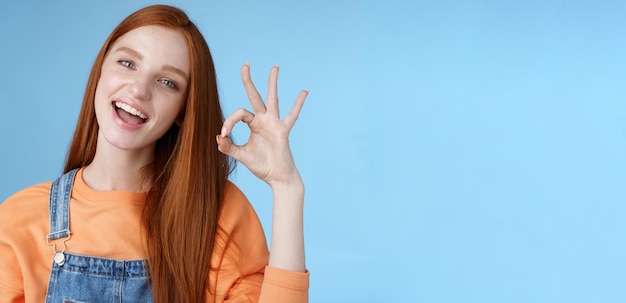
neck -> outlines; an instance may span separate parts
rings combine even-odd
[[[146,167],[154,161],[154,146],[148,147],[141,150],[122,150],[108,144],[100,144],[103,142],[98,142],[95,155],[93,161],[87,166],[83,172],[83,178],[85,183],[91,188],[97,191],[108,191],[117,190],[139,192],[147,192],[151,185],[151,169]]]

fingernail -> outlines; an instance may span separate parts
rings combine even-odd
[[[226,133],[226,128],[224,125],[221,129],[220,136],[224,137]]]

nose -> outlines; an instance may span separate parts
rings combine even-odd
[[[150,86],[150,82],[148,79],[138,78],[133,81],[130,85],[129,90],[133,97],[140,100],[149,100],[151,96]]]

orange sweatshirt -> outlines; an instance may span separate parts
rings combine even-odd
[[[243,193],[233,183],[228,183],[218,225],[225,232],[216,238],[215,249],[213,254],[207,298],[216,298],[215,302],[308,302],[309,274],[287,271],[267,266],[269,255],[265,237],[257,215]],[[13,195],[0,205],[0,303],[11,302],[44,302],[52,266],[53,250],[46,242],[46,235],[50,232],[48,207],[51,182],[46,182],[25,189]],[[68,252],[105,258],[133,260],[146,258],[142,235],[141,213],[146,194],[122,191],[97,192],[91,189],[83,182],[82,169],[76,175],[70,202],[70,221],[71,239],[66,242]]]

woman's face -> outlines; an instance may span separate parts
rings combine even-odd
[[[95,111],[100,130],[98,144],[109,144],[118,149],[154,152],[155,143],[172,125],[181,112],[189,83],[190,66],[189,51],[184,35],[178,31],[159,26],[144,26],[133,30],[123,35],[113,44],[103,62],[101,75],[97,87],[95,97]]]

